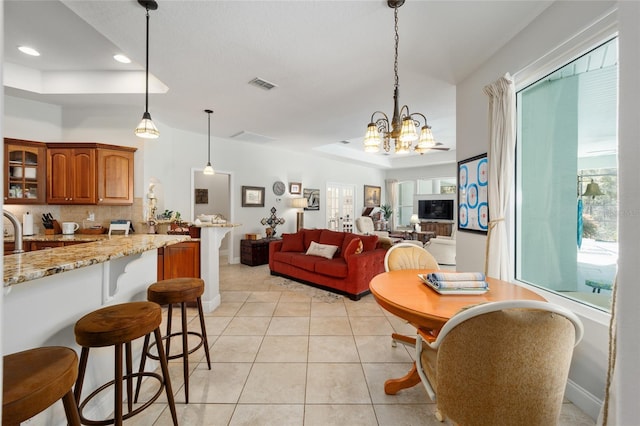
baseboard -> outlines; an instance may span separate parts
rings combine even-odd
[[[571,380],[568,380],[565,392],[565,398],[572,402],[577,407],[594,420],[595,423],[599,415],[603,403],[604,402]]]

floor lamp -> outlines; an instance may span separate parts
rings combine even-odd
[[[308,207],[308,202],[306,198],[302,197],[300,198],[292,198],[291,203],[292,207],[299,209],[297,212],[297,225],[296,230],[298,231],[303,228],[304,224],[304,208]]]

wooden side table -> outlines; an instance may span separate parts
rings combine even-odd
[[[269,260],[269,243],[277,238],[272,238],[266,239],[255,240],[241,239],[241,263],[250,266],[255,266],[267,264]]]

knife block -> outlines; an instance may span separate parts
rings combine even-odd
[[[60,224],[56,221],[58,220],[54,220],[52,221],[53,229],[45,229],[44,231],[45,235],[50,235],[61,234],[62,232],[62,230]]]

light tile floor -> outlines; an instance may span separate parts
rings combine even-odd
[[[281,278],[270,276],[268,266],[222,265],[220,269],[222,306],[205,316],[211,352],[212,369],[208,370],[203,350],[199,350],[190,356],[190,403],[185,404],[181,361],[169,362],[180,425],[304,425],[308,426],[349,425],[440,425],[433,415],[435,408],[421,385],[401,391],[396,395],[386,395],[383,390],[384,380],[405,376],[412,364],[412,353],[403,346],[392,348],[390,337],[392,330],[411,335],[413,330],[402,321],[380,309],[371,295],[357,302]],[[171,425],[171,418],[164,397],[127,423],[137,425]],[[594,421],[568,402],[563,405],[560,426],[595,425]],[[190,327],[200,328],[190,308]]]

